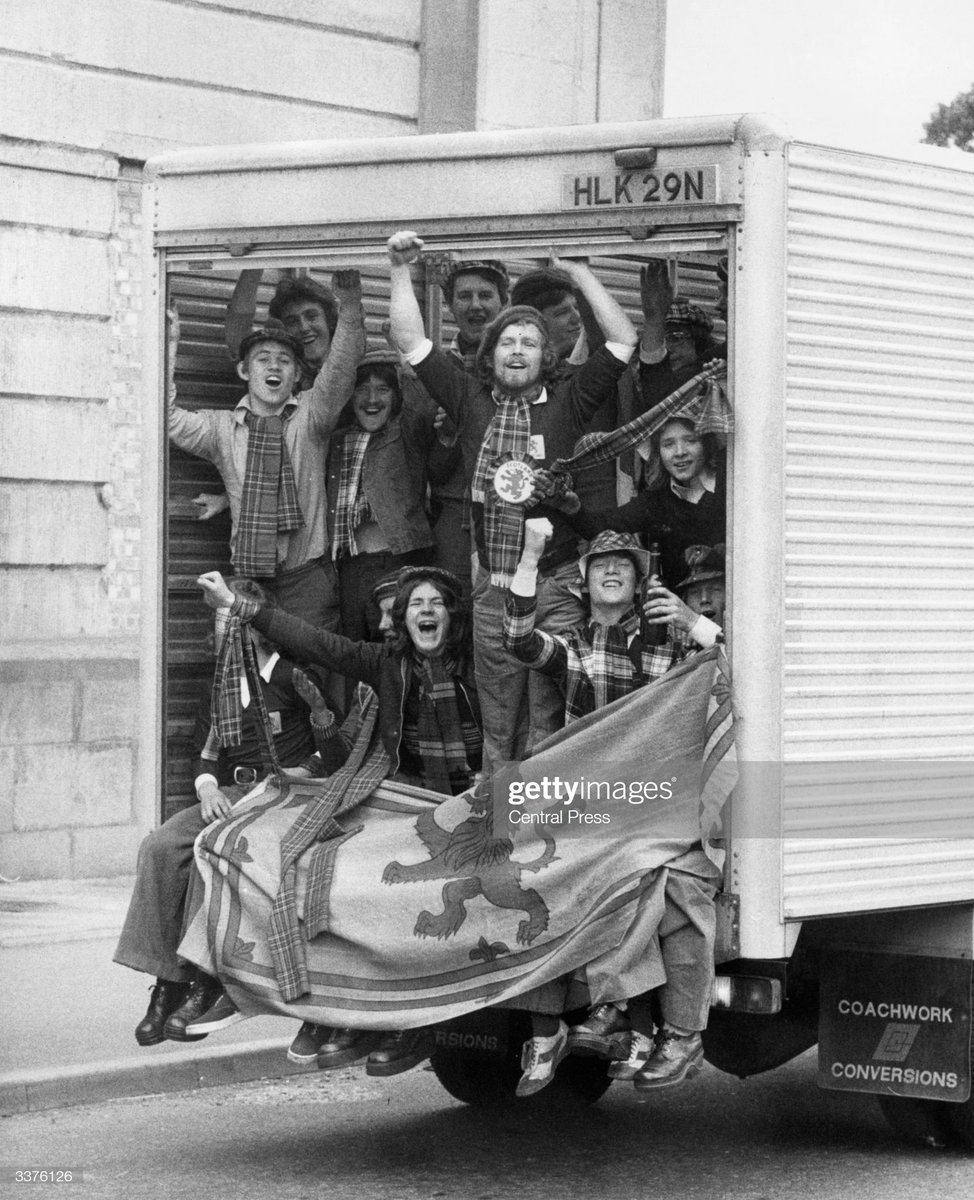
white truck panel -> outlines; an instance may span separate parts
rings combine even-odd
[[[795,144],[790,149],[788,179],[786,396],[785,400],[783,761],[815,763],[819,776],[783,787],[782,915],[786,919],[965,900],[974,895],[974,841],[970,815],[974,749],[974,655],[969,636],[974,616],[974,175]]]

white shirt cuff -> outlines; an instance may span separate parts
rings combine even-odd
[[[212,782],[215,786],[219,787],[218,779],[214,774],[204,773],[196,777],[194,781],[194,790],[199,800],[199,790],[202,784],[207,781]]]
[[[605,345],[607,350],[615,357],[623,363],[628,363],[635,351],[636,347],[631,345],[606,341]]]
[[[430,339],[424,338],[419,344],[410,351],[401,355],[410,366],[415,366],[422,362],[429,355],[433,348],[433,344]]]
[[[516,570],[510,585],[511,593],[526,598],[535,597],[537,589],[537,568],[530,568],[524,567],[519,564]]]
[[[640,346],[639,358],[641,362],[651,365],[655,365],[661,362],[666,357],[667,349],[665,345],[654,350]]]
[[[690,637],[705,650],[716,644],[717,638],[721,631],[721,627],[704,615],[700,615],[690,631]]]

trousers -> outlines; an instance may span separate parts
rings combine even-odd
[[[134,888],[113,961],[161,979],[184,982],[193,978],[195,969],[178,957],[177,950],[189,917],[187,898],[194,869],[193,849],[195,841],[207,824],[203,819],[200,805],[196,804],[180,811],[144,838],[139,850]],[[232,802],[240,798],[250,789],[239,786],[229,786],[221,789]]]

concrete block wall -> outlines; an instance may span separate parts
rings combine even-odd
[[[162,587],[161,564],[147,561],[143,541],[161,522],[161,497],[146,494],[145,432],[162,402],[145,375],[144,218],[140,210],[140,165],[149,154],[176,147],[635,119],[660,113],[664,0],[89,0],[0,0],[0,581],[0,876],[24,878],[93,877],[132,872],[138,840],[160,817],[157,787],[138,772],[157,752],[158,732],[137,723],[139,702],[160,666],[139,660],[154,592]]]
[[[219,0],[40,0],[30,5],[3,3],[0,41],[0,613],[0,877],[25,879],[91,877],[131,873],[140,836],[160,818],[157,789],[140,781],[139,763],[150,743],[138,720],[145,616],[143,530],[162,519],[157,497],[145,495],[144,432],[162,404],[143,375],[145,258],[141,164],[159,150],[192,145],[414,132],[418,121],[422,0]]]

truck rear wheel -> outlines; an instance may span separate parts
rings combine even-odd
[[[876,1095],[879,1107],[891,1128],[901,1137],[912,1143],[925,1145],[931,1148],[942,1148],[955,1139],[955,1129],[951,1110],[970,1107],[970,1101],[963,1105],[928,1099],[883,1095]],[[970,1149],[973,1145],[968,1141],[967,1145]]]
[[[530,1035],[530,1021],[527,1013],[517,1010],[488,1010],[458,1020],[445,1027],[430,1061],[437,1079],[452,1096],[463,1103],[478,1106],[515,1103],[519,1106],[546,1107],[589,1105],[597,1101],[609,1087],[608,1063],[597,1058],[568,1056],[561,1063],[552,1082],[540,1092],[529,1098],[518,1098],[515,1093],[521,1074],[520,1060],[523,1043]],[[477,1034],[486,1033],[488,1042],[500,1047],[497,1052],[485,1053],[476,1044],[486,1040]]]
[[[967,1100],[958,1104],[953,1103],[944,1105],[948,1122],[955,1141],[967,1151],[974,1153],[974,1091]],[[972,1079],[974,1079],[974,1044],[971,1046],[971,1063]]]
[[[582,1106],[594,1103],[604,1094],[611,1082],[607,1074],[608,1063],[595,1058],[567,1057],[558,1068],[554,1080],[544,1090],[529,1098],[517,1098],[515,1091],[521,1072],[519,1053],[500,1062],[473,1059],[450,1051],[436,1051],[431,1058],[431,1066],[439,1082],[457,1101],[476,1106],[510,1104],[538,1106]]]

